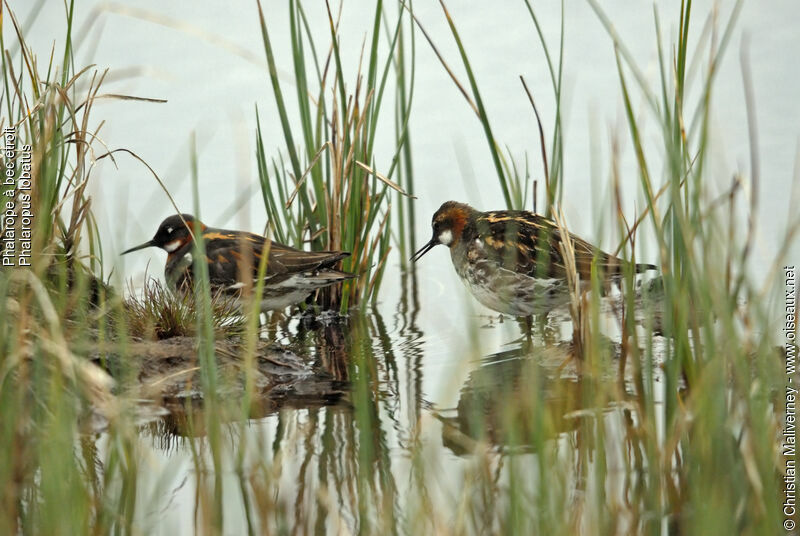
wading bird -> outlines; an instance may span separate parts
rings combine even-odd
[[[179,292],[185,292],[193,287],[193,255],[195,251],[193,231],[203,239],[211,289],[212,293],[223,293],[240,298],[242,289],[255,286],[262,255],[267,254],[261,310],[280,310],[304,300],[314,291],[355,277],[333,267],[342,259],[349,256],[349,252],[309,252],[296,249],[249,232],[209,228],[189,214],[168,216],[160,225],[154,237],[147,242],[124,251],[122,255],[149,247],[159,247],[168,253],[165,270],[165,277],[170,287]]]
[[[556,224],[543,216],[527,211],[497,211],[481,212],[466,204],[448,200],[437,210],[432,219],[433,237],[411,259],[415,262],[439,243],[449,247],[452,261],[458,275],[480,303],[498,312],[523,317],[546,312],[569,301],[566,268],[561,249],[563,238]],[[604,284],[618,282],[628,263],[620,258],[602,251],[580,238],[569,233],[573,243],[576,271],[584,287],[589,285],[593,260]],[[637,273],[657,269],[653,264],[635,264],[633,268]]]

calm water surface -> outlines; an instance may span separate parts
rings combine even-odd
[[[472,525],[498,531],[497,513],[507,506],[508,486],[522,486],[541,512],[547,511],[540,475],[543,448],[564,459],[566,489],[549,489],[550,500],[573,500],[579,513],[584,489],[605,484],[609,505],[624,501],[637,479],[626,454],[632,452],[628,426],[635,418],[635,401],[597,406],[581,404],[588,389],[615,391],[627,402],[631,386],[615,382],[615,362],[609,359],[594,385],[577,382],[565,342],[569,332],[562,313],[536,329],[533,352],[522,351],[519,326],[476,305],[459,283],[444,248],[437,248],[420,264],[415,296],[401,280],[397,257],[391,258],[378,307],[363,318],[320,327],[306,327],[297,319],[279,325],[269,336],[289,347],[327,381],[326,388],[288,381],[284,397],[270,397],[245,425],[225,425],[223,486],[226,534],[244,533],[247,515],[239,470],[250,484],[245,492],[256,527],[258,511],[273,511],[278,503],[299,517],[271,521],[302,531],[351,532],[387,508],[411,530],[419,517],[433,518],[448,531],[460,508],[470,507],[479,520]],[[257,230],[264,227],[253,156],[254,102],[267,120],[264,127],[277,155],[283,141],[266,75],[254,6],[237,9],[206,1],[198,10],[154,0],[138,3],[145,15],[116,4],[81,2],[78,14],[78,63],[112,68],[105,91],[169,99],[162,107],[126,102],[98,103],[96,114],[109,122],[104,137],[112,146],[133,149],[160,173],[181,207],[190,207],[188,139],[197,131],[203,217],[209,224]],[[749,34],[760,132],[762,174],[756,259],[772,261],[788,212],[790,188],[794,185],[800,79],[791,50],[800,50],[800,35],[788,21],[799,20],[798,3],[787,0],[764,9],[756,2],[746,2],[740,25],[719,75],[714,113],[712,177],[720,189],[729,186],[732,173],[748,169],[748,138],[738,55],[742,32]],[[612,43],[586,2],[566,2],[565,99],[566,144],[564,205],[571,229],[609,250],[617,241],[597,230],[605,212],[611,134],[626,139]],[[459,199],[488,210],[503,206],[481,128],[428,47],[418,40],[417,89],[410,128],[417,184],[417,236],[428,237],[428,216],[447,198]],[[537,98],[547,131],[555,113],[540,47],[522,2],[505,2],[500,9],[483,10],[452,2],[451,10],[469,51],[498,137],[520,158],[527,149],[533,170],[538,170],[538,142],[529,105],[517,79],[523,73]],[[206,439],[186,440],[186,417],[179,412],[142,426],[138,521],[146,533],[177,534],[194,525],[197,478],[192,451],[208,457]],[[122,160],[116,169],[107,161],[98,165],[94,208],[109,253],[151,237],[157,223],[171,210],[165,197],[138,163]],[[647,75],[657,81],[651,3],[602,2]],[[43,59],[63,31],[63,12],[48,5],[29,31],[31,44]],[[418,15],[458,74],[457,53],[438,5],[417,3]],[[291,78],[286,5],[271,3],[268,15],[283,83]],[[369,20],[357,15],[343,19],[345,64],[355,65]],[[548,42],[557,43],[560,14],[555,4],[538,6]],[[148,262],[160,267],[164,254],[133,258],[125,269],[113,260],[117,273],[140,278]],[[630,149],[622,152],[623,191],[635,191],[638,179]],[[677,12],[674,2],[657,2],[664,30],[673,31]],[[606,426],[606,445],[586,445],[584,426]],[[311,25],[326,35],[325,10],[308,9]],[[382,171],[393,153],[390,144],[379,140],[377,168]],[[697,33],[714,3],[694,2]],[[463,490],[477,481],[487,493],[464,498]],[[11,2],[22,21],[35,3]],[[623,201],[629,216],[642,206],[632,194]],[[414,516],[428,505],[450,505],[432,515]],[[365,12],[361,3],[345,1],[345,13]],[[655,250],[644,247],[638,258],[651,263]],[[612,319],[607,325],[611,345],[617,330]],[[211,43],[207,36],[222,36],[229,44]],[[244,445],[240,469],[232,460]],[[731,2],[722,2],[719,11],[727,16]],[[577,515],[591,524],[592,512]],[[609,475],[598,485],[598,469]],[[527,424],[510,429],[508,421]]]
[[[469,507],[474,518],[463,530],[497,530],[508,506],[510,486],[546,511],[549,492],[575,502],[576,518],[583,524],[592,522],[590,513],[579,514],[585,487],[596,485],[595,465],[601,458],[609,505],[622,501],[636,480],[624,458],[633,443],[628,432],[636,417],[632,386],[616,384],[617,348],[609,338],[609,357],[593,380],[579,381],[568,338],[567,312],[558,310],[534,327],[532,345],[522,335],[522,326],[512,319],[470,314],[461,329],[442,334],[427,332],[418,325],[419,311],[410,292],[407,300],[378,306],[366,315],[314,323],[300,318],[283,319],[265,328],[265,336],[292,350],[313,369],[313,374],[283,379],[255,403],[248,422],[224,425],[222,434],[225,534],[246,533],[248,511],[241,491],[243,482],[254,526],[260,526],[259,513],[282,510],[296,517],[269,515],[268,525],[290,527],[292,532],[352,533],[380,522],[390,509],[406,531],[452,530],[460,508]],[[170,411],[142,425],[139,484],[140,526],[155,534],[172,534],[192,528],[197,510],[197,478],[213,483],[213,473],[198,474],[193,458],[197,454],[212,468],[209,444],[203,430],[202,404],[191,404],[195,417],[187,417],[184,403],[169,404]],[[539,480],[543,450],[559,458],[568,488],[552,493],[553,479]],[[586,389],[617,391],[631,403],[583,404],[583,400],[604,400]],[[606,427],[606,443],[599,452],[585,440],[593,426]],[[435,525],[417,525],[420,513],[433,506]],[[470,340],[496,348],[484,354]],[[631,515],[618,518],[624,528]],[[105,438],[97,440],[101,453]],[[187,439],[191,429],[198,438]]]

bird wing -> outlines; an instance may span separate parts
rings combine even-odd
[[[313,272],[330,268],[340,260],[350,255],[346,252],[310,252],[296,249],[254,234],[220,230],[216,230],[211,233],[206,233],[206,256],[209,267],[209,276],[212,283],[222,284],[242,280],[240,267],[248,265],[254,281],[258,274],[259,265],[264,254],[268,252],[265,278],[268,283],[277,283],[295,274]]]
[[[499,263],[508,268],[533,277],[556,278],[566,278],[566,269],[561,247],[563,241],[561,233],[555,223],[544,217],[528,211],[496,211],[485,213],[476,219],[476,229],[486,255],[495,262]],[[589,279],[593,258],[597,258],[597,265],[607,276],[619,273],[623,261],[596,248],[584,240],[570,233],[573,242],[576,270],[581,278]]]

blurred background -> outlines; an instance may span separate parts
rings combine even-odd
[[[109,71],[103,91],[168,100],[165,104],[114,101],[98,102],[98,110],[107,121],[101,138],[111,147],[127,147],[148,162],[164,181],[182,210],[192,211],[188,144],[192,131],[197,134],[202,218],[211,226],[263,230],[266,216],[260,199],[254,154],[255,109],[258,105],[267,147],[272,143],[275,155],[284,145],[265,62],[256,5],[244,2],[233,8],[213,2],[197,2],[190,11],[177,4],[150,0],[122,3],[87,0],[76,12],[76,59]],[[724,59],[712,103],[714,155],[710,168],[721,190],[729,187],[734,173],[750,174],[749,142],[740,59],[742,46],[748,51],[754,86],[761,172],[756,261],[771,261],[790,210],[790,192],[797,174],[800,79],[791,52],[800,49],[800,35],[786,22],[800,18],[800,6],[785,0],[763,9],[755,2],[745,3],[728,51]],[[600,232],[602,218],[609,215],[610,149],[613,137],[619,139],[623,191],[635,192],[638,181],[625,124],[612,43],[588,2],[566,2],[563,118],[565,135],[564,206],[571,230],[609,250],[618,242]],[[466,45],[497,140],[523,163],[526,153],[532,178],[539,178],[541,212],[543,191],[539,138],[533,113],[518,77],[523,75],[537,101],[546,135],[552,132],[555,110],[544,56],[523,2],[506,1],[487,7],[454,3],[449,9]],[[483,210],[505,208],[479,122],[422,36],[416,37],[416,84],[410,126],[416,182],[417,236],[428,238],[430,214],[446,199],[466,201]],[[117,260],[114,254],[149,237],[172,208],[158,185],[140,163],[120,156],[117,168],[107,159],[99,164],[95,207],[109,260],[119,276],[140,277],[149,259],[159,267],[164,253],[154,250]],[[671,2],[637,3],[613,1],[602,3],[615,28],[654,84],[659,80],[652,9],[658,9],[664,35],[673,34],[679,10]],[[42,54],[62,44],[66,27],[63,6],[52,2],[10,2],[27,32],[28,43]],[[340,31],[344,69],[355,69],[373,15],[368,3],[345,2]],[[293,91],[287,3],[270,2],[264,6],[284,93]],[[415,14],[457,76],[467,81],[457,51],[438,2],[417,2]],[[693,2],[693,30],[697,35],[715,11],[720,22],[728,19],[731,2]],[[548,44],[557,51],[561,14],[556,2],[536,6]],[[309,21],[322,46],[330,40],[325,4],[305,6]],[[461,292],[455,277],[436,277],[445,289],[432,286],[425,295]],[[446,263],[447,251],[434,251],[419,272],[424,281],[429,268]],[[394,147],[376,147],[378,171],[389,166]],[[632,194],[624,198],[628,217],[644,204]],[[689,78],[703,76],[703,65],[695,61]],[[391,109],[382,115],[387,129],[393,128]],[[3,31],[14,31],[6,17]],[[351,92],[354,76],[345,80]],[[651,250],[642,260],[656,259]],[[390,295],[392,284],[382,290]]]
[[[207,225],[264,232],[266,222],[255,158],[256,106],[268,152],[278,155],[285,145],[266,65],[256,3],[223,4],[207,1],[185,4],[151,0],[123,2],[81,1],[73,26],[76,64],[109,69],[102,92],[166,100],[163,104],[115,100],[97,101],[94,116],[106,120],[100,139],[110,148],[125,147],[145,160],[162,179],[183,212],[193,211],[190,139],[196,134],[199,174],[200,216]],[[520,333],[515,321],[497,322],[497,315],[472,300],[453,271],[446,248],[436,248],[417,266],[419,304],[408,321],[398,253],[391,252],[377,308],[380,315],[369,320],[375,351],[389,338],[396,345],[398,364],[384,354],[380,373],[382,441],[390,446],[399,490],[410,465],[404,454],[421,409],[449,408],[447,419],[432,411],[422,420],[427,438],[450,448],[433,462],[440,474],[451,477],[441,495],[456,495],[470,468],[447,437],[449,426],[491,386],[502,392],[507,386],[495,376],[487,380],[477,356],[500,362],[518,357],[501,353]],[[800,4],[786,0],[768,4],[745,3],[719,71],[711,106],[711,160],[706,163],[709,197],[726,193],[737,173],[745,177],[746,200],[753,196],[749,131],[741,61],[745,57],[753,82],[759,163],[757,227],[750,269],[756,280],[781,253],[798,260],[798,252],[779,251],[789,216],[797,212],[800,138],[800,77],[795,63],[800,41],[794,22],[800,20]],[[645,208],[626,121],[612,41],[588,2],[565,2],[563,70],[564,179],[563,206],[570,230],[609,251],[620,242],[613,219],[612,162],[619,164],[623,209],[629,222]],[[496,139],[539,181],[539,211],[545,204],[538,126],[519,77],[523,76],[536,100],[548,141],[555,121],[555,102],[542,48],[523,2],[503,1],[479,6],[456,1],[447,6],[466,46]],[[466,201],[481,210],[506,208],[480,123],[424,38],[416,33],[414,98],[409,129],[415,178],[417,246],[429,239],[430,217],[444,200]],[[166,253],[152,249],[121,258],[119,252],[152,237],[160,221],[174,210],[150,172],[137,160],[121,155],[98,162],[90,186],[103,244],[105,272],[120,288],[129,277],[140,286],[146,270],[160,278]],[[679,13],[677,3],[610,0],[601,4],[649,82],[660,83],[653,13],[658,10],[663,36],[674,37]],[[315,447],[292,443],[314,419],[339,419],[346,412],[333,408],[291,417],[287,431],[275,415],[254,421],[251,432],[283,438],[283,487],[291,490]],[[59,2],[20,0],[9,2],[42,65],[51,49],[63,47],[66,27],[64,6]],[[372,3],[345,1],[340,28],[341,54],[349,93],[373,13]],[[294,99],[288,6],[281,1],[263,4],[285,98]],[[459,53],[438,2],[416,2],[413,11],[458,79],[466,81]],[[169,483],[173,494],[160,511],[141,514],[182,527],[192,519],[191,489]],[[154,448],[146,463],[179,481],[193,466],[186,451]],[[731,2],[693,1],[692,37],[698,40],[715,16],[721,25],[730,16]],[[552,2],[536,5],[546,42],[557,51],[562,18],[559,4]],[[330,41],[327,9],[320,1],[305,4],[309,24],[323,46]],[[706,68],[703,53],[690,57],[688,101],[692,113]],[[625,448],[621,413],[607,413],[610,459]],[[379,137],[374,165],[379,173],[389,167],[394,151],[393,136]],[[633,102],[645,140],[660,148],[659,125],[648,126],[646,104]],[[637,261],[658,263],[658,255],[644,228],[638,242]],[[162,481],[143,475],[141,494],[157,496]],[[563,353],[539,364],[558,379]],[[394,129],[394,111],[387,105],[380,119],[388,130]],[[503,367],[498,376],[516,378],[520,371]],[[554,397],[562,414],[576,409]],[[3,18],[4,35],[14,32],[8,17]],[[560,421],[553,427],[559,432],[572,431]],[[654,181],[660,185],[661,169],[653,168]],[[389,82],[385,101],[395,99]],[[558,441],[573,441],[566,433]]]

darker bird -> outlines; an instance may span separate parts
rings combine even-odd
[[[192,289],[193,273],[194,233],[203,239],[205,248],[205,260],[208,266],[209,279],[212,292],[228,294],[239,298],[243,288],[255,286],[260,262],[265,252],[267,256],[261,307],[263,311],[280,310],[304,300],[315,290],[350,279],[355,276],[333,268],[340,260],[349,256],[349,252],[309,252],[296,249],[249,232],[209,228],[189,214],[168,216],[160,225],[154,237],[149,241],[124,251],[122,255],[152,246],[165,250],[168,254],[165,270],[165,277],[169,286],[180,293]]]

